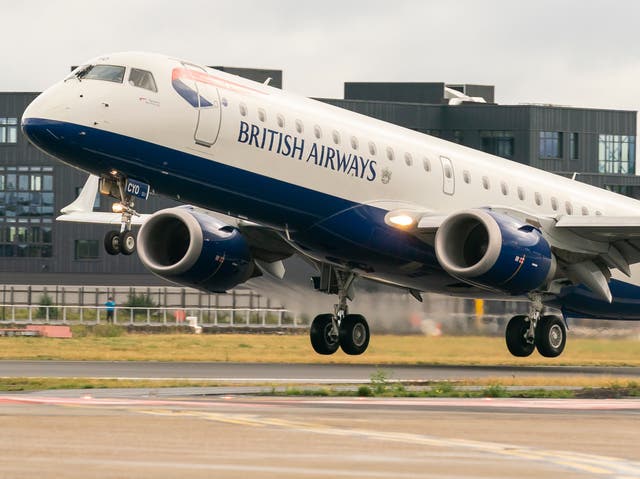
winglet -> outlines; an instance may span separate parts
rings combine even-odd
[[[61,213],[65,214],[78,213],[85,213],[92,212],[99,186],[99,177],[94,175],[90,175],[84,185],[78,197],[73,202],[61,209]]]

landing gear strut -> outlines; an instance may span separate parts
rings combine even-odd
[[[107,232],[104,239],[104,244],[106,252],[111,255],[130,255],[134,253],[136,249],[136,239],[135,235],[132,231],[132,217],[138,215],[134,208],[135,205],[133,196],[125,192],[126,179],[120,176],[115,176],[112,178],[102,178],[100,192],[107,195],[113,196],[120,200],[118,204],[114,206],[114,212],[118,212],[115,207],[122,213],[120,230],[112,230]]]
[[[542,304],[538,295],[531,298],[532,302],[529,315],[522,315],[514,316],[508,323],[505,335],[507,347],[511,354],[518,357],[526,357],[532,354],[536,348],[542,356],[551,358],[559,356],[563,351],[566,344],[567,333],[564,321],[559,316],[547,315],[541,316]]]
[[[355,273],[347,273],[323,266],[322,276],[317,283],[325,285],[316,289],[329,293],[333,292],[334,286],[338,295],[338,303],[334,307],[334,314],[320,314],[313,320],[310,330],[310,338],[313,349],[319,354],[328,355],[335,353],[339,347],[348,355],[358,355],[364,353],[368,346],[370,338],[369,326],[364,316],[357,314],[348,314],[347,300],[353,298],[353,284],[356,278]],[[331,274],[330,278],[324,277]]]

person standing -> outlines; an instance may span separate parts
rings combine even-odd
[[[108,299],[106,303],[105,304],[107,315],[107,322],[109,323],[113,323],[114,321],[114,313],[116,305],[116,303],[112,297],[108,297]]]

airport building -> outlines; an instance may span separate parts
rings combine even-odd
[[[577,172],[576,179],[640,199],[640,177],[635,175],[636,141],[636,112],[562,107],[545,105],[500,105],[495,103],[493,86],[447,85],[443,83],[346,83],[344,99],[322,99],[322,101],[539,168],[570,176]],[[102,246],[107,226],[54,222],[61,208],[73,201],[86,180],[86,174],[51,159],[32,146],[20,131],[20,119],[27,106],[38,93],[6,92],[0,95],[0,284],[134,285],[150,286],[167,284],[144,270],[136,256],[108,256]],[[274,70],[218,68],[263,82],[270,78],[270,85],[282,87],[282,72]],[[171,200],[155,197],[137,204],[141,214],[176,205]],[[95,211],[110,211],[112,201],[102,197],[96,199]]]

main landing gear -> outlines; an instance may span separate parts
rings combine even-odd
[[[542,356],[551,358],[559,356],[563,351],[566,343],[567,335],[565,324],[561,317],[550,315],[541,316],[542,304],[538,298],[534,298],[528,315],[522,315],[514,316],[508,323],[505,335],[507,347],[511,354],[518,357],[526,357],[532,354],[536,347]]]
[[[348,355],[359,355],[365,352],[368,346],[370,338],[369,326],[364,316],[357,314],[348,314],[347,300],[352,298],[352,288],[356,275],[352,273],[346,273],[330,269],[323,271],[323,276],[327,274],[331,275],[336,284],[339,301],[335,306],[334,314],[321,314],[315,317],[310,328],[310,338],[312,347],[318,354],[329,355],[334,353],[340,348]],[[331,292],[333,287],[329,286],[325,289],[317,288],[325,292]]]
[[[101,178],[100,193],[116,197],[121,202],[114,204],[114,212],[118,212],[122,213],[120,230],[112,230],[107,232],[104,239],[104,244],[106,252],[111,255],[130,255],[134,253],[136,249],[136,237],[132,230],[132,217],[139,215],[134,209],[134,200],[132,195],[125,193],[126,179],[120,176],[115,176],[112,178]]]

